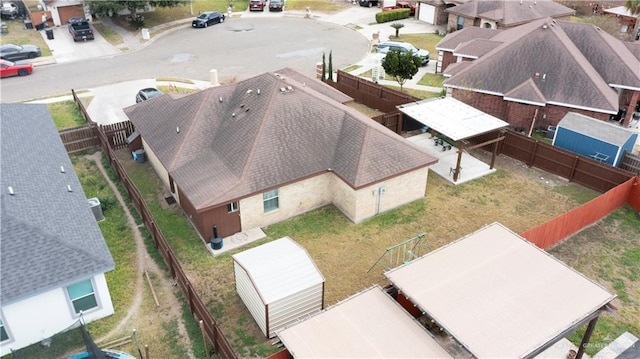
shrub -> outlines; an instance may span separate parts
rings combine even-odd
[[[405,19],[410,17],[410,9],[395,9],[393,10],[380,12],[376,14],[376,23],[383,23],[392,21],[396,20]]]

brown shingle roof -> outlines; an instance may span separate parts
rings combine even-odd
[[[437,160],[419,148],[358,112],[312,89],[328,85],[308,82],[303,85],[293,79],[296,75],[287,69],[254,77],[234,84],[212,88],[190,95],[178,98],[167,95],[126,108],[125,112],[141,135],[168,171],[183,193],[198,210],[222,204],[310,176],[331,170],[351,186],[358,188],[419,168],[434,164]]]
[[[476,39],[490,39],[504,30],[491,29],[476,27],[467,27],[461,30],[452,32],[446,35],[436,46],[437,50],[453,52],[460,44]]]
[[[445,86],[457,88],[473,88],[478,91],[506,95],[530,79],[529,88],[535,87],[547,102],[577,108],[582,108],[611,113],[618,112],[618,100],[616,92],[610,85],[619,84],[628,87],[637,88],[640,84],[639,73],[640,63],[621,42],[592,25],[558,21],[547,18],[516,27],[496,34],[491,40],[503,43],[445,81]]]
[[[575,10],[550,0],[524,0],[520,1],[516,0],[472,0],[470,2],[447,9],[448,12],[470,18],[480,18],[495,21],[509,27],[525,23],[531,21],[548,17],[562,17],[575,14]]]

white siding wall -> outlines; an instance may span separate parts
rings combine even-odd
[[[237,292],[248,309],[263,333],[266,337],[266,310],[265,306],[257,292],[247,272],[238,264],[234,260],[234,265],[236,288]]]
[[[304,290],[281,299],[273,303],[268,305],[269,319],[269,338],[275,337],[278,330],[282,329],[286,326],[307,315],[322,309],[323,291],[323,283],[319,283]]]
[[[3,343],[0,349],[0,355],[10,354],[11,349],[19,349],[41,341],[63,330],[75,323],[78,319],[68,298],[66,288],[58,288],[18,302],[1,306],[3,322],[11,339]],[[104,273],[94,277],[92,282],[98,304],[98,308],[85,312],[83,316],[86,321],[90,322],[113,314],[114,310]]]

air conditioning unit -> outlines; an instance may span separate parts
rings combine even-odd
[[[88,201],[90,207],[97,221],[99,221],[104,220],[104,216],[102,211],[101,204],[98,198],[89,198]]]

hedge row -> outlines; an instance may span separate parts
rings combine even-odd
[[[376,22],[381,23],[388,22],[401,19],[410,18],[410,9],[395,9],[393,10],[380,12],[376,13]]]

